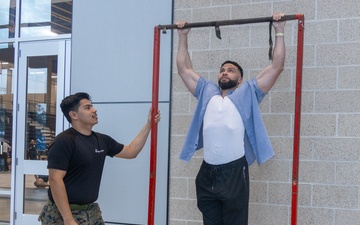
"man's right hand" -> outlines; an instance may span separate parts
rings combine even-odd
[[[176,24],[179,29],[176,30],[178,30],[178,34],[181,35],[187,35],[191,29],[190,28],[182,29],[187,23],[186,21],[180,21],[176,22]]]

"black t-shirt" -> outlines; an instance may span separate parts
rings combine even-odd
[[[105,158],[107,156],[112,157],[117,154],[123,149],[124,145],[119,143],[109,136],[99,133],[93,132],[89,137],[78,132],[73,128],[70,128],[57,135],[53,143],[49,146],[48,159],[48,169],[56,169],[66,171],[66,174],[63,180],[64,180],[69,202],[71,204],[87,204],[97,201]],[[50,201],[54,202],[51,192],[51,188],[50,187],[48,193]]]

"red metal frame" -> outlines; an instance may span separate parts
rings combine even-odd
[[[294,125],[293,157],[293,171],[292,184],[291,225],[296,225],[297,221],[298,191],[299,158],[300,136],[301,99],[302,81],[303,55],[304,33],[304,14],[297,14],[295,15],[287,15],[281,20],[298,20],[297,60],[296,67],[296,79]],[[155,200],[156,178],[156,162],[157,154],[156,150],[157,146],[157,125],[154,120],[154,118],[158,110],[158,99],[159,77],[160,51],[160,29],[166,34],[166,29],[177,29],[177,25],[171,24],[173,25],[159,25],[154,28],[154,42],[153,65],[152,104],[152,113],[151,136],[150,163],[149,193],[148,206],[148,225],[154,225]],[[215,21],[200,23],[189,23],[183,28],[213,26],[221,26],[239,24],[241,24],[268,22],[272,21],[272,17],[266,17],[264,18],[257,18],[237,20]]]
[[[304,15],[297,14],[295,19],[298,19],[298,37],[297,52],[296,75],[296,83],[295,98],[294,129],[293,152],[293,167],[292,190],[292,200],[291,221],[291,225],[295,225],[297,224],[298,190],[299,158],[300,136],[300,130],[301,108],[301,101],[302,79],[303,57],[304,31]]]
[[[153,72],[152,95],[152,114],[151,133],[150,166],[149,188],[148,211],[148,225],[153,225],[154,223],[155,200],[156,180],[157,150],[156,152],[157,146],[157,124],[154,119],[157,113],[158,109],[158,94],[159,78],[159,74],[160,42],[160,31],[156,26],[154,29],[154,41],[153,64]]]

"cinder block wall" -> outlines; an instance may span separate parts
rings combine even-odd
[[[305,14],[305,36],[303,78],[300,156],[298,225],[358,225],[360,216],[360,78],[360,1],[356,0],[341,1],[335,0],[280,0],[276,1],[254,0],[174,0],[174,21],[183,20],[195,22],[263,17],[271,16],[273,12],[281,11],[290,14]],[[249,225],[284,225],[291,224],[291,194],[295,85],[295,71],[297,40],[297,21],[288,21],[285,33],[287,52],[285,69],[274,87],[261,104],[262,115],[276,153],[275,157],[260,166],[255,163],[250,167],[251,181],[250,214]],[[246,80],[253,77],[268,64],[268,23],[221,27],[222,41],[216,38],[214,28],[195,28],[190,32],[189,47],[195,70],[209,79],[215,80],[221,63],[227,59],[235,60],[243,66]],[[202,217],[196,206],[195,186],[194,181],[202,159],[202,149],[187,163],[180,161],[178,157],[197,101],[188,91],[177,74],[175,61],[178,37],[174,30],[174,53],[172,99],[169,224],[174,225],[202,225]]]

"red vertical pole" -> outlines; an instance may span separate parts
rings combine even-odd
[[[299,162],[299,154],[300,132],[300,128],[301,106],[301,99],[302,79],[303,57],[304,32],[304,14],[298,14],[294,16],[298,19],[298,34],[297,53],[296,76],[295,104],[294,127],[294,136],[293,151],[294,149],[293,158],[293,167],[292,190],[292,198],[291,221],[291,225],[297,225],[297,217],[298,195],[298,184]]]
[[[157,125],[155,122],[154,118],[157,113],[158,109],[158,100],[159,78],[159,69],[160,47],[160,31],[157,26],[154,29],[154,40],[153,63],[153,71],[152,94],[152,110],[151,135],[150,158],[150,167],[149,186],[148,209],[148,225],[154,225],[155,198],[156,182],[156,170],[157,148]]]

